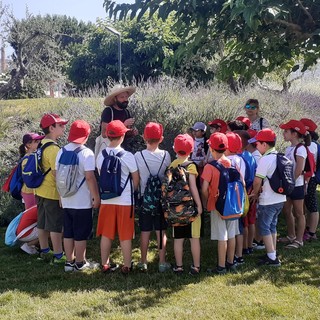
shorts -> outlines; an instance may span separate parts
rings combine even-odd
[[[186,238],[187,239],[196,238],[200,238],[201,222],[201,216],[199,216],[190,224],[185,226],[181,226],[173,227],[173,238],[176,239],[182,239]]]
[[[134,238],[134,209],[131,205],[127,205],[123,206],[122,205],[106,204],[102,204],[100,207],[97,228],[97,236],[101,235],[112,240],[116,239],[115,238],[117,233],[120,241],[131,240]]]
[[[47,231],[52,232],[62,233],[63,227],[63,210],[59,204],[59,200],[55,200],[43,198],[39,196],[36,196],[37,202],[38,214],[38,218],[37,225],[38,229],[42,229]]]
[[[145,232],[150,232],[156,230],[156,231],[161,230],[166,230],[167,228],[167,223],[164,217],[163,213],[162,213],[158,215],[144,214],[141,211],[139,214],[139,223],[140,231]]]
[[[82,241],[87,240],[92,238],[93,217],[93,213],[92,208],[86,209],[72,209],[64,208],[64,228],[63,232],[64,238],[73,239],[76,241]]]
[[[268,205],[259,205],[258,210],[258,214],[257,223],[259,231],[260,236],[266,236],[277,233],[276,228],[278,220],[278,217],[283,207],[284,203],[283,202],[281,203],[274,204]]]
[[[307,209],[310,213],[317,212],[318,212],[318,203],[316,190],[317,188],[317,183],[315,177],[311,177],[308,184],[306,196],[305,194],[305,205]]]
[[[296,186],[293,191],[290,195],[288,195],[286,196],[292,200],[303,200],[305,196],[304,186]]]
[[[230,239],[235,238],[235,236],[239,234],[239,229],[238,225],[239,225],[238,219],[236,220],[223,220],[218,212],[214,210],[210,212],[211,228],[211,240],[226,241]]]
[[[244,227],[248,227],[250,225],[254,225],[256,221],[257,208],[257,204],[255,203],[250,203],[249,210],[247,214],[243,219],[244,225]]]
[[[27,236],[20,238],[19,237],[19,241],[24,242],[28,242],[38,239],[38,230],[36,225],[32,230],[31,233],[30,232]]]

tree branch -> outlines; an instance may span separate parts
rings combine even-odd
[[[314,25],[315,23],[315,22],[312,16],[309,11],[305,8],[300,0],[297,0],[298,3],[303,12],[307,15],[309,21],[313,23]]]

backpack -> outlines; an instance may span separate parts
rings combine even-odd
[[[295,147],[294,152],[294,157],[296,160],[296,156],[297,150],[300,146],[304,146],[306,149],[307,153],[307,157],[305,162],[305,166],[302,172],[306,181],[310,181],[309,180],[314,174],[316,170],[316,166],[315,159],[313,155],[310,151],[308,147],[301,143],[300,143]]]
[[[36,151],[29,155],[28,159],[24,168],[22,171],[22,175],[24,183],[25,183],[28,188],[38,188],[42,183],[45,177],[51,170],[51,168],[44,172],[41,164],[43,151],[48,147],[51,145],[57,145],[56,143],[52,141],[53,142],[48,142],[43,145],[40,145],[40,146]]]
[[[127,152],[121,151],[116,154],[112,151],[108,154],[106,149],[102,150],[102,154],[104,158],[100,171],[100,175],[99,180],[101,199],[105,200],[117,197],[121,195],[131,177],[130,172],[123,187],[121,185],[121,162],[120,158]]]
[[[245,202],[246,198],[244,185],[241,179],[240,173],[237,169],[232,167],[228,168],[224,167],[222,164],[215,160],[209,163],[214,166],[220,172],[218,192],[218,197],[216,203],[216,209],[220,215],[223,220],[234,220],[242,217],[245,209]]]
[[[168,223],[172,226],[182,226],[187,225],[194,221],[198,214],[197,209],[194,204],[194,202],[189,185],[188,179],[189,177],[188,171],[185,168],[194,162],[187,162],[182,164],[175,168],[167,168],[165,172],[165,176],[162,183],[161,190],[161,202],[162,208],[164,212],[164,216]]]
[[[62,153],[59,159],[56,174],[56,183],[57,189],[61,197],[69,197],[75,194],[80,188],[85,181],[84,177],[79,186],[77,185],[77,181],[79,174],[79,160],[78,153],[86,148],[84,146],[80,146],[73,151],[68,151],[64,148],[62,148]]]
[[[317,147],[317,158],[316,167],[315,176],[315,180],[317,184],[320,184],[320,144],[317,142],[316,141]]]
[[[257,166],[255,158],[254,158],[250,152],[246,151],[245,151],[242,153],[237,155],[239,156],[244,160],[246,169],[245,171],[245,175],[244,179],[246,184],[246,189],[249,190],[253,184],[254,179]]]
[[[152,216],[158,215],[162,212],[160,199],[161,197],[161,187],[162,183],[159,177],[159,173],[166,157],[166,152],[164,155],[158,171],[156,175],[152,175],[149,168],[147,163],[141,150],[141,155],[149,172],[149,178],[148,178],[144,192],[143,199],[141,204],[141,208],[140,212],[143,214],[153,215]]]

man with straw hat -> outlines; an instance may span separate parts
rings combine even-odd
[[[105,148],[109,145],[109,141],[105,134],[107,124],[114,120],[119,120],[123,122],[126,127],[130,130],[127,135],[138,135],[137,129],[133,128],[135,119],[131,117],[130,113],[127,109],[128,103],[128,99],[136,90],[136,88],[131,86],[115,85],[110,91],[110,92],[103,102],[106,107],[103,111],[101,117],[101,135],[96,139],[95,152],[95,157]]]

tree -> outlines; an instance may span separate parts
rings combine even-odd
[[[303,71],[316,63],[320,53],[320,8],[318,0],[286,0],[282,1],[274,0],[255,1],[249,0],[217,0],[213,1],[199,0],[178,0],[174,1],[162,0],[149,1],[145,0],[136,0],[131,4],[118,4],[110,0],[104,0],[104,6],[109,16],[122,20],[127,18],[131,19],[135,17],[139,20],[147,11],[151,17],[156,13],[164,20],[174,11],[175,28],[185,36],[185,40],[175,53],[176,60],[181,61],[186,56],[201,52],[202,48],[215,40],[224,46],[221,53],[221,46],[211,47],[211,55],[220,53],[221,59],[219,66],[219,77],[226,81],[241,76],[246,83],[255,75],[261,78],[266,74],[284,65],[288,62],[298,58],[301,62]],[[300,69],[300,63],[292,66],[292,72]]]

